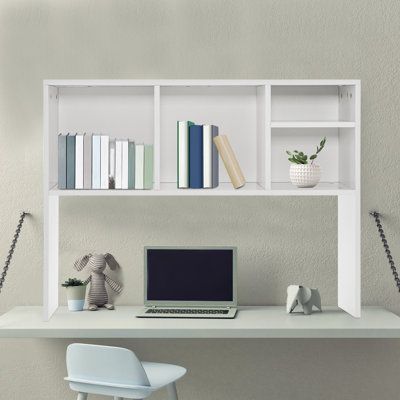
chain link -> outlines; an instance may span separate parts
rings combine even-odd
[[[388,260],[397,287],[399,292],[400,292],[400,280],[390,251],[388,243],[386,239],[382,225],[380,220],[381,214],[375,211],[373,211],[369,213],[375,220],[376,225],[378,229],[379,234],[385,250],[386,256]]]
[[[16,246],[24,220],[26,215],[30,214],[24,211],[22,211],[20,217],[11,245],[7,256],[0,279],[0,292],[1,292],[8,270],[14,251]]]

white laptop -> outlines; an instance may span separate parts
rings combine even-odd
[[[233,247],[145,247],[144,263],[145,267],[144,276],[144,300],[145,308],[135,316],[141,318],[234,318],[237,311],[237,249]]]

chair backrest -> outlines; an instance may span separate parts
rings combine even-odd
[[[150,386],[149,380],[143,367],[140,361],[132,351],[124,348],[76,343],[68,346],[67,351],[66,358],[68,374],[69,378],[73,378],[111,383],[136,385],[143,386]]]

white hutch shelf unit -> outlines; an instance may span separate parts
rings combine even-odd
[[[59,221],[59,197],[64,196],[338,196],[338,306],[356,318],[360,315],[360,81],[356,80],[45,80],[44,85],[44,319],[48,321],[58,307]],[[57,189],[58,153],[58,133],[92,132],[154,144],[154,190],[61,190]],[[215,189],[176,189],[176,124],[177,120],[190,120],[200,124],[210,123],[219,126],[220,133],[228,135],[248,183],[242,189],[234,190],[221,162],[220,169],[220,186]],[[297,149],[311,152],[323,136],[327,136],[327,145],[317,158],[322,170],[322,182],[312,189],[297,189],[289,181],[289,164],[285,151]]]

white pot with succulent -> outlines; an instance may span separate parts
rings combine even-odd
[[[61,286],[66,287],[68,307],[69,311],[83,311],[85,301],[86,289],[86,284],[80,280],[75,278],[70,278],[64,282]]]
[[[324,137],[317,148],[316,152],[309,157],[302,152],[295,150],[293,152],[287,151],[286,152],[289,156],[288,160],[292,163],[290,167],[290,179],[292,184],[300,188],[310,188],[314,187],[319,183],[321,176],[321,170],[319,165],[314,164],[314,161],[317,157],[318,153],[324,148],[326,141],[326,137]]]

